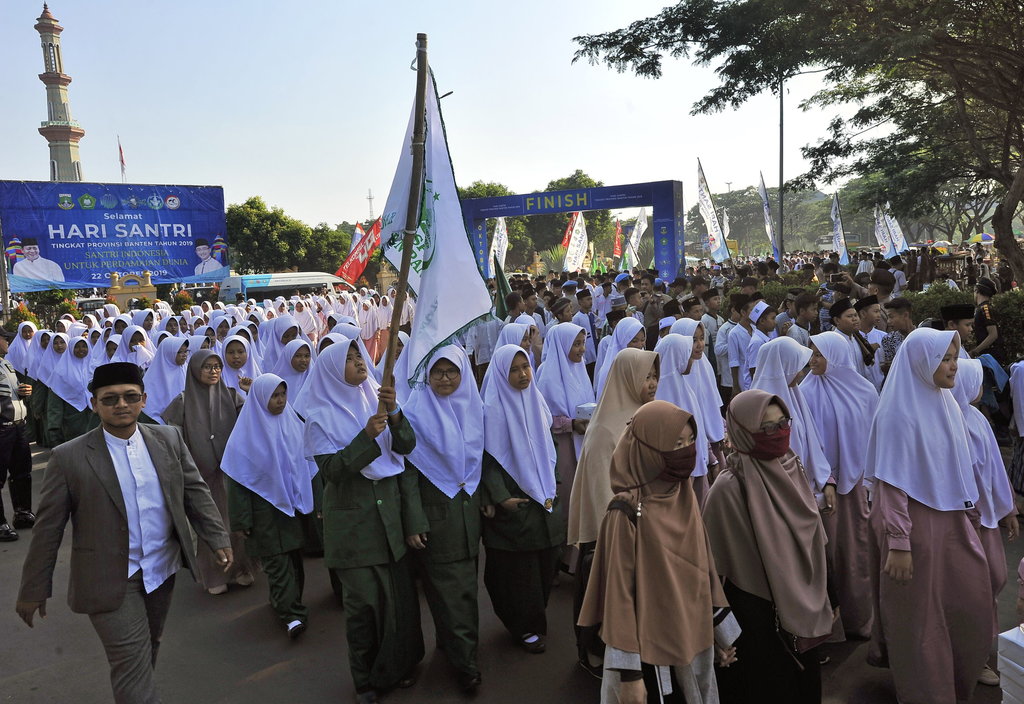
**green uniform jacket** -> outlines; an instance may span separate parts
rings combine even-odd
[[[566,540],[567,528],[559,497],[554,498],[553,508],[550,512],[522,491],[515,481],[489,453],[485,452],[483,458],[483,470],[481,488],[483,505],[495,505],[495,518],[483,520],[483,542],[486,547],[507,551],[527,551],[540,550],[563,545]],[[520,504],[516,510],[508,511],[497,504],[512,497],[530,499],[529,503]]]
[[[86,433],[91,427],[94,414],[90,408],[79,411],[56,394],[51,392],[48,399],[46,409],[46,432],[55,444],[66,442]]]
[[[300,516],[289,516],[279,510],[263,498],[225,475],[228,495],[228,513],[230,517],[230,530],[248,532],[246,539],[246,551],[250,557],[267,557],[282,554],[301,549],[304,541]]]
[[[450,499],[410,462],[406,459],[406,465],[418,478],[418,487],[403,500],[403,519],[411,534],[428,533],[427,548],[417,552],[418,557],[432,563],[447,563],[476,558],[479,553],[479,545],[481,533],[480,488],[471,496],[463,490]]]
[[[324,479],[324,534],[326,566],[333,569],[346,569],[386,564],[400,560],[406,553],[405,537],[415,531],[406,532],[402,523],[402,496],[416,490],[417,473],[407,469],[401,474],[379,480],[368,480],[360,472],[382,454],[378,443],[362,430],[348,446],[332,455],[317,455],[315,460]],[[415,446],[415,435],[404,415],[391,429],[393,452],[407,455]]]

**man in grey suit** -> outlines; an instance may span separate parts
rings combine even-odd
[[[53,449],[44,477],[42,494],[16,606],[19,616],[32,628],[35,611],[45,618],[45,602],[52,594],[52,575],[68,518],[73,525],[68,600],[72,612],[88,614],[106,650],[115,700],[119,704],[151,704],[159,701],[152,678],[158,646],[170,603],[175,573],[182,564],[192,569],[195,557],[188,525],[209,545],[226,571],[232,562],[231,543],[209,492],[177,428],[136,423],[146,401],[141,370],[130,362],[97,366],[90,386],[92,407],[101,420],[101,427]]]

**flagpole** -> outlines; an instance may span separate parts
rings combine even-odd
[[[397,289],[389,331],[389,337],[381,383],[385,386],[394,386],[393,371],[397,352],[398,334],[402,313],[406,300],[414,239],[418,225],[419,205],[422,197],[425,154],[425,108],[427,81],[429,77],[427,57],[427,34],[418,32],[416,61],[417,81],[416,87],[413,137],[411,146],[413,161],[405,228],[403,234],[402,254]],[[378,414],[386,411],[383,402],[378,402]]]

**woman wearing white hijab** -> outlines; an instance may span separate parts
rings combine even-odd
[[[6,355],[7,360],[21,378],[20,381],[24,382],[28,376],[28,368],[33,353],[34,339],[38,326],[29,321],[23,321],[18,325],[15,339],[11,342]]]
[[[46,421],[46,409],[49,391],[43,378],[46,373],[45,360],[50,342],[54,333],[46,328],[38,331],[34,337],[34,343],[30,349],[30,354],[27,367],[27,373],[29,381],[33,388],[28,404],[32,421],[32,430],[31,435],[38,445],[45,448],[53,446],[47,444]]]
[[[158,347],[156,356],[145,376],[146,404],[145,411],[153,420],[164,424],[162,414],[171,401],[184,391],[186,380],[187,368],[186,364],[189,357],[189,340],[175,337],[165,338]],[[202,336],[200,341],[207,339]]]
[[[968,431],[968,439],[979,495],[977,506],[980,516],[979,536],[986,553],[993,596],[992,609],[993,629],[998,632],[998,596],[1007,582],[1007,561],[1000,526],[1006,527],[1009,540],[1014,541],[1019,533],[1014,496],[998,444],[990,422],[975,405],[981,398],[984,369],[980,360],[960,358],[953,393],[963,413]],[[998,675],[987,665],[978,682],[998,684]]]
[[[224,451],[220,466],[227,477],[227,484],[231,530],[245,533],[247,554],[258,558],[268,579],[270,604],[292,639],[306,630],[309,609],[302,603],[304,576],[302,552],[303,542],[302,516],[314,510],[312,480],[317,472],[316,464],[305,457],[302,438],[304,424],[287,402],[287,383],[275,374],[263,374],[253,383],[249,399],[242,409]]]
[[[861,429],[866,419],[872,418],[878,405],[878,394],[873,384],[857,372],[849,343],[841,333],[829,331],[811,337],[810,372],[798,386],[812,418],[836,484],[837,498],[836,512],[822,517],[828,539],[826,549],[835,583],[843,629],[850,638],[866,639],[870,637],[873,619],[871,574],[876,568],[870,560],[870,540],[868,526],[869,508],[863,479],[867,455]]]
[[[251,352],[249,340],[240,334],[225,339],[222,357],[224,361],[222,380],[227,387],[235,389],[244,399],[254,381],[262,372]]]
[[[378,361],[385,356],[390,337],[390,327],[393,310],[391,303],[391,299],[387,296],[382,296],[376,312],[378,322],[377,341],[377,348]]]
[[[553,420],[551,430],[556,442],[557,460],[557,471],[563,495],[572,489],[578,459],[582,451],[585,433],[588,424],[587,420],[577,420],[577,408],[582,405],[597,403],[584,361],[586,334],[583,328],[571,323],[560,323],[549,329],[543,354],[543,361],[537,373],[537,386],[546,401]]]
[[[690,336],[693,340],[695,359],[690,374],[685,375],[684,382],[690,387],[694,397],[701,407],[700,420],[705,434],[711,445],[712,452],[711,463],[723,468],[725,459],[722,450],[722,442],[725,436],[725,426],[721,411],[723,404],[715,373],[707,354],[707,331],[703,323],[687,318],[683,318],[674,322],[669,332]]]
[[[694,392],[696,385],[687,384],[687,377],[695,376],[693,354],[693,338],[687,335],[671,333],[658,341],[654,351],[659,355],[661,372],[655,400],[662,400],[673,404],[692,416],[698,428],[694,439],[695,461],[691,485],[697,500],[698,506],[702,506],[709,487],[707,475],[710,462],[710,444],[704,430],[704,424],[701,417],[703,411]]]
[[[292,315],[304,335],[314,344],[319,337],[320,329],[320,323],[316,315],[310,308],[311,304],[306,301],[300,300],[295,302],[295,309]]]
[[[278,376],[288,385],[290,398],[297,399],[306,382],[309,378],[313,360],[313,347],[310,342],[300,339],[295,339],[288,343],[279,357],[276,366],[268,371]]]
[[[371,357],[368,363],[372,365],[379,359],[378,337],[379,325],[379,320],[376,310],[376,306],[374,302],[371,298],[367,297],[360,304],[358,318],[360,322],[362,340]]]
[[[479,633],[477,564],[481,531],[480,486],[484,445],[483,405],[466,352],[456,345],[448,345],[434,352],[427,371],[427,384],[412,391],[404,411],[416,434],[416,445],[406,458],[407,466],[418,472],[419,503],[411,496],[406,521],[407,540],[419,565],[425,593],[438,631],[438,642],[456,671],[459,685],[463,691],[471,691],[481,683],[477,656]]]
[[[951,391],[955,384],[960,340],[955,330],[914,329],[901,344],[882,390],[868,438],[866,475],[871,491],[872,556],[882,572],[877,577],[876,627],[868,662],[890,665],[899,701],[909,704],[968,701],[987,659],[993,632],[991,615],[992,591],[985,551],[972,520],[977,518],[978,490],[964,417]]]
[[[134,363],[144,370],[148,369],[155,355],[150,348],[152,344],[144,329],[140,326],[130,325],[122,332],[117,351],[112,361]]]
[[[360,333],[360,328],[343,322],[334,327],[330,334],[335,335],[341,335],[347,339],[356,341],[359,348],[361,356],[365,359],[369,360],[371,356],[365,345]],[[375,367],[368,362],[368,371],[378,383],[384,381],[378,377]],[[403,395],[400,390],[398,399],[400,403],[404,401]]]
[[[305,339],[297,322],[291,315],[283,315],[274,319],[269,326],[268,334],[264,342],[264,348],[262,353],[263,363],[268,369],[276,366],[278,358],[287,344],[293,340],[299,338]]]
[[[86,389],[91,379],[88,341],[80,337],[71,341],[69,348],[61,356],[49,378],[51,394],[48,403],[48,426],[51,430],[53,439],[59,443],[71,440],[87,432],[94,415],[89,405],[90,392]]]
[[[398,341],[396,349],[396,363],[400,359],[405,347],[409,344],[410,338],[408,334],[403,331],[399,331],[398,336]],[[378,380],[382,379],[383,374],[386,361],[386,354],[384,354],[377,363],[374,368],[374,375]],[[400,402],[403,402],[400,397]]]
[[[804,398],[799,385],[811,355],[811,350],[790,337],[779,337],[765,343],[760,347],[756,361],[756,368],[751,388],[763,390],[782,399],[791,414],[790,447],[800,462],[812,490],[818,499],[824,516],[832,516],[836,507],[836,489],[831,467],[825,455],[813,415]],[[753,368],[755,360],[747,360]]]
[[[417,475],[405,469],[403,456],[415,447],[414,431],[397,404],[394,389],[379,386],[371,376],[357,344],[331,344],[318,359],[303,394],[308,404],[299,412],[307,419],[304,432],[305,458],[315,460],[324,481],[324,556],[326,567],[338,571],[342,586],[351,673],[359,701],[376,702],[376,691],[412,684],[412,670],[424,655],[418,603],[402,520],[404,496],[415,490]],[[378,414],[378,401],[382,401],[386,411]]]
[[[600,398],[612,365],[619,352],[627,348],[645,349],[646,339],[646,333],[642,323],[635,318],[627,317],[622,320],[616,325],[611,337],[611,341],[595,373],[594,384],[596,397]]]
[[[45,387],[44,405],[42,409],[43,430],[46,441],[46,447],[55,447],[64,441],[62,425],[63,411],[63,401],[53,390],[54,377],[57,368],[67,352],[69,339],[66,333],[60,332],[55,332],[51,334],[48,346],[42,351],[37,367],[39,380]],[[36,392],[34,386],[33,397]]]
[[[557,494],[556,451],[550,433],[552,418],[546,402],[533,380],[532,369],[525,349],[511,343],[496,350],[486,374],[484,400],[485,453],[483,462],[484,512],[483,542],[487,550],[484,581],[496,614],[510,633],[529,653],[544,652],[547,629],[546,609],[562,546],[565,542],[565,517]]]
[[[527,313],[523,313],[512,322],[517,324],[526,325],[529,332],[529,345],[528,350],[530,355],[531,363],[536,371],[543,357],[543,338],[535,318]]]

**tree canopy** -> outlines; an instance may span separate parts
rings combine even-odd
[[[962,183],[968,190],[990,187],[997,201],[992,218],[997,248],[1013,268],[1016,280],[1024,282],[1024,253],[1013,239],[1012,220],[1024,196],[1024,124],[1024,14],[1014,0],[974,0],[970,2],[931,2],[927,0],[818,0],[684,0],[658,14],[609,33],[575,37],[579,47],[574,60],[584,59],[650,77],[660,77],[664,57],[692,59],[698,65],[713,65],[721,82],[693,106],[693,113],[708,113],[738,106],[756,94],[780,91],[785,80],[801,73],[820,72],[825,85],[803,107],[857,106],[850,117],[836,117],[820,140],[803,148],[811,169],[793,184],[800,186],[852,176],[874,177],[875,202],[890,201],[896,214],[915,217],[932,213],[947,199],[949,183]]]

